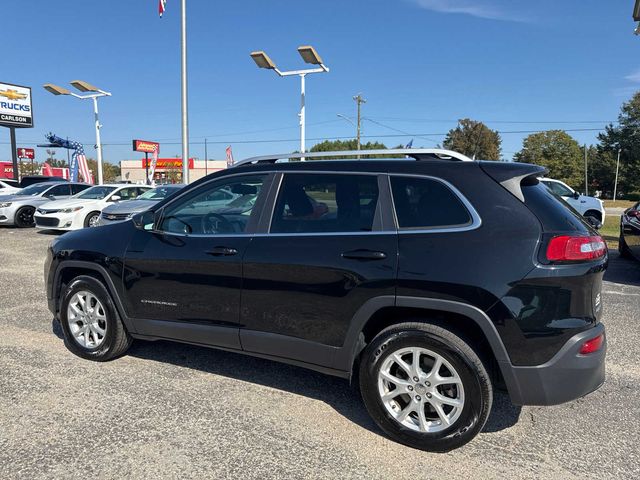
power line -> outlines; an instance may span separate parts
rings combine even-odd
[[[361,138],[388,138],[411,137],[442,136],[446,136],[448,132],[442,133],[414,133],[404,132],[406,133],[370,135],[361,135]],[[288,138],[286,139],[235,140],[231,142],[237,144],[282,143],[299,141],[299,138]],[[496,132],[502,135],[507,134],[527,134],[544,132],[546,130],[514,130],[508,131],[504,130]],[[352,139],[352,136],[326,136],[322,137],[308,138],[308,140],[314,141],[333,140]],[[102,146],[131,146],[131,141],[124,142],[102,142]],[[578,128],[576,129],[563,129],[567,132],[603,131],[599,128]],[[229,144],[229,140],[223,141],[208,141],[209,144]],[[178,141],[172,142],[162,142],[167,145],[178,145],[182,143]],[[204,145],[204,141],[189,142],[194,145]],[[29,141],[23,140],[22,144],[31,144],[39,142],[37,141]],[[0,142],[1,145],[9,145],[11,142]],[[89,144],[92,142],[83,142]]]

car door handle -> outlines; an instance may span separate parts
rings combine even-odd
[[[369,260],[381,260],[387,257],[386,253],[379,251],[375,251],[363,249],[357,249],[359,250],[348,251],[341,254],[342,258],[350,259]]]
[[[213,256],[230,256],[235,255],[238,253],[237,249],[228,247],[227,247],[220,246],[212,248],[212,249],[205,252],[206,253]]]

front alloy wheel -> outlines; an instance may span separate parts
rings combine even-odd
[[[106,336],[107,326],[105,309],[97,297],[90,292],[85,290],[80,290],[70,298],[67,309],[67,320],[70,332],[74,340],[82,347],[89,349],[94,349],[100,346],[103,342]]]

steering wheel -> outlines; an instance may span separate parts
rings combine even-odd
[[[206,214],[202,217],[201,224],[202,229],[203,233],[210,233],[212,234],[224,232],[233,232],[235,231],[232,223],[223,216],[223,215],[211,212]]]

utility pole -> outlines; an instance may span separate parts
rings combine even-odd
[[[588,196],[588,174],[587,153],[587,146],[588,145],[584,144],[584,158],[585,178],[585,196]]]
[[[181,5],[181,95],[182,110],[181,112],[182,142],[182,181],[185,185],[189,183],[189,172],[188,168],[189,152],[188,117],[188,94],[187,71],[187,34],[186,11],[186,0],[182,0]]]
[[[614,202],[616,201],[617,195],[618,174],[619,174],[620,155],[622,150],[619,148],[618,150],[616,168],[613,197]]]
[[[205,154],[205,177],[208,173],[208,161],[207,142],[207,138],[205,138],[204,146]]]
[[[360,151],[361,147],[361,105],[367,101],[363,98],[361,94],[356,95],[352,98],[357,104],[357,150]],[[360,155],[358,155],[357,158],[360,159]]]

